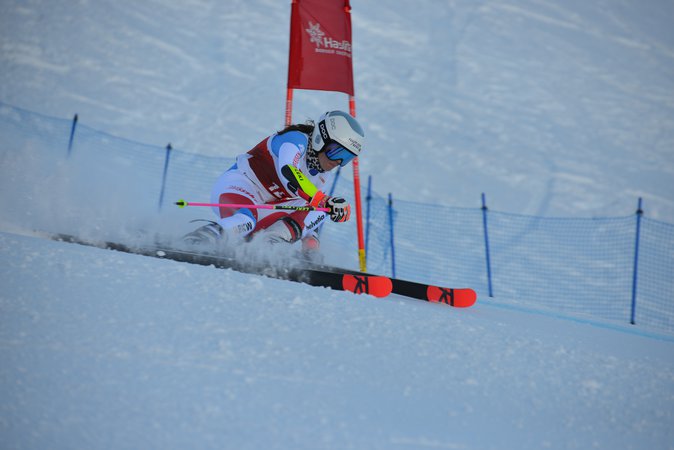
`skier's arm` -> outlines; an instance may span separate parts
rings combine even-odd
[[[311,204],[311,206],[317,206],[312,203],[318,203],[321,199],[325,197],[325,194],[316,187],[297,167],[288,164],[282,167],[281,172],[284,177],[287,181],[286,187],[293,193],[299,196]]]
[[[350,207],[344,198],[336,197],[329,197],[315,186],[296,166],[299,160],[305,154],[308,141],[307,135],[294,131],[272,137],[271,149],[277,158],[277,169],[287,189],[307,201],[313,207],[326,207],[330,209],[329,213],[331,220],[338,222],[348,221],[350,214]]]
[[[308,202],[310,206],[319,207],[325,207],[329,208],[329,215],[332,221],[339,222],[344,222],[350,219],[350,206],[344,198],[338,197],[330,197],[318,189],[300,170],[290,164],[282,167],[282,174],[288,181],[287,186],[290,191],[297,194]]]
[[[296,166],[306,151],[308,143],[308,136],[298,131],[291,131],[273,137],[271,141],[271,151],[276,157],[276,169],[278,174],[285,176],[282,172],[282,168],[287,165]]]

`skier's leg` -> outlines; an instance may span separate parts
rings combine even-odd
[[[270,243],[277,243],[282,242],[293,243],[300,239],[302,233],[303,221],[298,219],[296,213],[301,213],[298,211],[292,213],[277,211],[267,215],[259,220],[255,231],[260,233],[263,239]]]
[[[309,238],[312,242],[307,244],[317,250],[318,244],[316,233],[310,232],[314,227],[321,223],[322,217],[317,219],[316,214],[324,216],[326,214],[306,211],[275,211],[272,213],[266,213],[261,211],[255,232],[260,232],[268,242],[273,243],[283,242],[292,243],[302,239],[304,248],[305,238]],[[292,206],[306,206],[306,201],[299,199],[282,203],[283,205]]]
[[[223,230],[223,235],[230,239],[241,240],[255,229],[258,217],[258,213],[256,209],[250,208],[220,208],[218,223]],[[227,192],[223,192],[219,197],[218,203],[223,204],[239,204],[244,205],[248,204],[253,205],[254,201],[237,193]]]
[[[214,207],[213,212],[217,215],[217,220],[209,223],[183,237],[185,241],[192,244],[213,244],[227,242],[231,240],[241,240],[255,229],[258,217],[258,210],[251,208],[244,208]],[[236,170],[232,170],[225,173],[218,179],[211,193],[211,203],[228,204],[251,205],[264,202],[256,188],[250,180]]]
[[[252,205],[265,203],[262,194],[249,178],[235,170],[226,173],[218,179],[211,193],[212,203],[225,204]],[[240,240],[244,238],[255,229],[258,219],[258,210],[253,208],[240,208],[220,207],[212,209],[218,218],[217,222],[222,228],[224,237],[228,239]]]

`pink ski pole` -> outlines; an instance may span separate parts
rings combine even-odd
[[[232,208],[268,209],[275,210],[284,210],[307,211],[311,211],[330,212],[329,208],[322,208],[310,206],[272,205],[274,204],[226,204],[208,203],[188,202],[184,200],[180,200],[174,203],[181,208],[188,206],[203,207]]]

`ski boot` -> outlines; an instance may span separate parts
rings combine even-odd
[[[217,222],[211,221],[207,221],[208,223],[189,233],[183,237],[183,242],[191,245],[210,246],[222,245],[226,240],[227,236],[222,227]]]

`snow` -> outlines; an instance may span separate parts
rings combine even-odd
[[[650,330],[481,298],[473,308],[460,310],[397,297],[378,299],[233,272],[48,241],[21,227],[21,220],[72,227],[66,231],[125,235],[140,223],[153,223],[129,201],[132,189],[125,185],[116,202],[97,206],[107,212],[92,217],[62,194],[83,191],[103,199],[104,186],[79,184],[61,160],[42,160],[38,144],[21,154],[33,165],[16,167],[21,158],[6,157],[0,167],[2,195],[13,199],[0,215],[0,440],[3,448],[653,448],[674,448],[674,338]],[[362,176],[373,175],[376,190],[406,200],[475,208],[486,191],[491,208],[515,213],[567,217],[623,216],[634,213],[637,197],[643,196],[645,216],[674,223],[674,39],[672,2],[522,0],[517,2],[427,0],[423,2],[352,2],[357,109],[369,139],[361,164]],[[254,0],[160,2],[6,1],[0,7],[0,102],[67,119],[77,112],[83,124],[127,139],[204,155],[234,157],[283,124],[290,2]],[[299,121],[347,104],[343,94],[298,91],[294,119]],[[38,176],[33,190],[18,191],[11,186]],[[133,164],[133,146],[117,162]]]
[[[631,332],[629,328],[610,328],[500,307],[485,301],[465,311],[401,298],[378,299],[207,267],[202,267],[2,233],[0,274],[4,280],[0,337],[2,358],[0,402],[2,439],[9,448],[452,448],[669,448],[674,440],[671,426],[674,402],[674,339]]]

